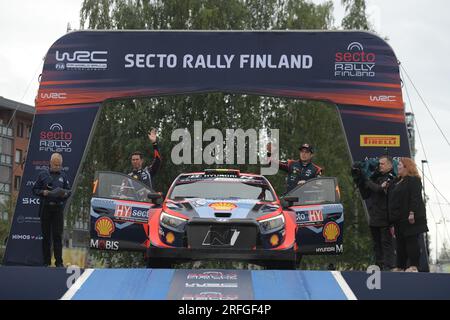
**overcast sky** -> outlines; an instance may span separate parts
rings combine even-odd
[[[446,136],[450,141],[450,65],[447,61],[450,50],[449,34],[450,30],[450,21],[447,16],[450,11],[450,2],[446,0],[435,0],[431,2],[422,0],[402,0],[398,1],[378,0],[367,0],[368,12],[375,29],[381,36],[389,38],[389,42],[430,108],[438,123]],[[66,33],[68,22],[74,30],[79,28],[79,16],[82,0],[30,0],[10,1],[0,0],[0,96],[33,105],[38,88],[37,78],[42,69],[43,58],[53,42]],[[450,201],[450,171],[448,167],[450,155],[450,146],[444,139],[408,81],[407,83],[419,129],[422,136],[435,185],[446,198]],[[444,236],[450,244],[450,204],[441,197],[437,198],[432,186],[426,180],[427,190],[431,204],[428,210],[428,219],[433,249],[435,240],[435,223],[445,216],[447,220],[446,229],[443,223],[439,226],[438,241],[441,244]],[[340,0],[335,0],[335,25],[340,25],[343,13]],[[417,162],[425,158],[423,149],[417,136]],[[408,101],[404,90],[404,102]],[[411,106],[407,104],[407,111],[411,111]],[[441,202],[441,208],[436,204]],[[429,175],[427,168],[424,172]],[[314,0],[319,3],[324,1]]]

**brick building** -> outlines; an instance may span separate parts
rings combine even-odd
[[[23,174],[23,168],[28,148],[33,120],[36,109],[32,106],[4,98],[0,96],[0,202],[7,206],[11,199],[16,200]],[[7,221],[11,219],[8,214],[4,209],[5,206],[1,206],[3,210],[0,213],[0,220]]]

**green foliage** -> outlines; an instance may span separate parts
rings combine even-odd
[[[366,13],[366,5],[365,0],[342,0],[342,4],[345,6],[346,15],[342,21],[342,26],[344,29],[363,30],[370,30],[371,27],[368,21]]]
[[[166,191],[175,177],[182,172],[190,172],[204,169],[205,165],[172,165],[170,158],[171,151],[176,142],[171,142],[171,135],[174,129],[187,128],[192,135],[194,120],[202,121],[204,131],[209,128],[252,129],[268,128],[280,129],[280,156],[285,159],[298,157],[298,144],[305,142],[314,144],[317,151],[314,161],[325,169],[325,175],[338,177],[346,216],[344,244],[345,252],[341,257],[304,257],[301,268],[323,269],[331,262],[341,269],[361,269],[370,264],[370,245],[368,229],[359,195],[355,190],[349,173],[350,161],[345,140],[335,107],[323,103],[273,97],[216,93],[201,95],[160,97],[109,102],[104,104],[95,132],[69,212],[73,222],[81,217],[89,219],[88,209],[94,172],[100,170],[126,172],[130,170],[130,154],[137,150],[144,151],[148,164],[151,159],[151,149],[146,133],[153,127],[158,129],[163,165],[156,179],[156,190]],[[318,5],[309,1],[293,0],[230,0],[226,1],[208,0],[84,0],[81,10],[81,25],[93,29],[133,29],[236,30],[330,29],[333,21],[333,5],[331,0]],[[140,254],[116,254],[96,252],[91,255],[98,264],[115,267],[126,266],[143,266]],[[350,14],[345,21],[345,27],[356,28],[362,25],[361,14],[365,15],[365,2],[356,1],[344,1]],[[285,191],[285,175],[280,173],[276,176],[268,177],[279,194]],[[250,172],[259,172],[259,167],[254,165],[240,165],[239,170]],[[229,267],[229,265],[210,261],[206,266],[217,267]]]

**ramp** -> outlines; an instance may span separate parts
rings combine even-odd
[[[380,272],[379,288],[368,289],[367,282],[371,275],[364,272],[259,270],[215,270],[197,269],[193,270],[175,269],[93,269],[81,270],[81,276],[73,283],[70,278],[74,274],[61,268],[21,267],[0,267],[0,299],[41,299],[54,300],[58,299],[71,300],[160,300],[350,300],[403,299],[450,300],[450,274],[420,273],[400,273]]]

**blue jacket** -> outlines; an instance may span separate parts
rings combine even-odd
[[[63,172],[50,172],[49,170],[45,170],[40,173],[32,190],[34,194],[41,197],[41,204],[47,204],[51,202],[55,203],[59,205],[63,205],[71,193],[70,189],[70,185],[65,173]],[[52,196],[51,192],[58,191],[58,188],[62,190],[58,195]],[[43,196],[44,190],[48,190],[50,193],[48,196]]]

